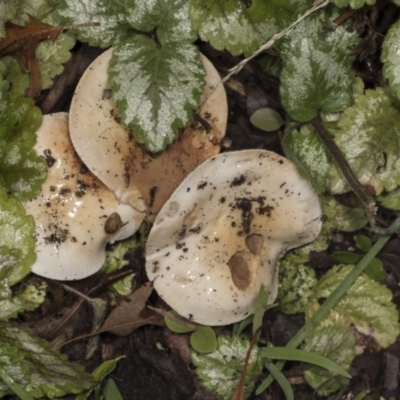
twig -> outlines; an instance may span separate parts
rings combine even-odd
[[[315,0],[313,7],[308,10],[294,22],[286,28],[280,32],[272,36],[273,37],[260,47],[250,56],[244,59],[235,66],[230,69],[230,72],[213,87],[211,92],[199,107],[200,109],[203,105],[217,88],[222,84],[226,82],[231,76],[238,73],[248,62],[261,53],[274,45],[275,42],[280,39],[287,34],[299,23],[309,15],[318,10],[326,6],[330,3],[330,0]]]
[[[351,167],[339,148],[326,130],[319,115],[317,115],[311,122],[311,124],[314,128],[318,136],[324,144],[335,161],[351,189],[364,205],[371,223],[373,224],[376,205],[375,201],[372,199],[360,183],[354,173]]]

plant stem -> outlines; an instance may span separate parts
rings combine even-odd
[[[297,333],[293,337],[287,344],[286,347],[291,348],[297,348],[303,341],[318,325],[327,315],[330,311],[339,301],[343,297],[359,276],[384,246],[392,235],[385,235],[380,238],[354,267],[346,277],[332,293],[315,313]],[[261,384],[256,393],[257,395],[261,393],[273,382],[274,378],[270,375]],[[400,228],[400,217],[398,217],[389,228],[392,230],[396,230]],[[282,361],[275,364],[280,371],[286,362]]]
[[[325,128],[319,114],[311,122],[311,124],[314,128],[317,134],[337,164],[346,181],[352,190],[364,205],[371,223],[375,220],[373,216],[376,204],[360,183],[354,173],[351,167],[339,148],[334,141]]]

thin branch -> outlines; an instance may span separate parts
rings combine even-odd
[[[311,122],[311,124],[314,128],[317,134],[326,147],[338,166],[348,184],[354,193],[365,206],[370,221],[373,222],[375,212],[376,204],[372,197],[368,194],[355,175],[351,167],[339,148],[326,130],[319,115],[317,115]]]
[[[216,89],[218,87],[222,84],[226,82],[231,76],[238,73],[248,62],[261,53],[273,46],[276,41],[280,39],[286,35],[299,23],[309,15],[318,10],[326,6],[330,3],[330,0],[315,0],[313,7],[308,10],[294,22],[289,26],[277,34],[273,35],[271,39],[260,47],[250,56],[244,59],[235,66],[231,68],[229,73],[214,86],[211,92],[199,107],[200,109]]]

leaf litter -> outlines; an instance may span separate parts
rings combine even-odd
[[[231,131],[230,135],[233,147],[241,148],[248,146],[262,146],[269,147],[274,145],[274,141],[270,142],[266,140],[265,136],[258,134],[249,126],[248,127],[238,115],[234,119],[231,115],[230,125]],[[160,349],[158,353],[153,349],[150,349],[149,343],[153,344],[157,343],[162,344],[156,340],[160,340],[160,336],[154,335],[154,329],[151,327],[144,327],[130,335],[133,339],[139,353],[143,360],[147,360],[148,365],[157,366],[153,371],[161,371],[160,364],[155,361],[155,354],[161,355],[165,355]],[[254,82],[251,73],[246,68],[240,76],[245,87],[251,86]],[[219,55],[219,62],[222,69],[226,71],[228,64],[234,62],[225,55]],[[243,106],[241,106],[240,97],[231,90],[230,94],[232,98],[237,97],[234,103],[237,108],[243,110]],[[388,269],[395,269],[393,261]],[[241,130],[236,127],[238,125],[244,130],[245,134]],[[203,50],[207,51],[206,46],[202,45]],[[139,303],[143,306],[143,298]],[[389,253],[395,253],[392,248]],[[158,398],[155,396],[151,396],[147,398]],[[148,380],[148,387],[152,385]],[[135,375],[133,370],[131,376]],[[392,259],[396,257],[391,255]],[[397,274],[393,274],[396,278]],[[120,306],[116,306],[116,310]],[[124,315],[123,311],[120,315]],[[122,336],[121,340],[125,339]],[[225,61],[227,64],[223,65]],[[270,96],[268,93],[266,96]],[[240,120],[240,126],[238,123]],[[382,256],[386,253],[384,252]]]

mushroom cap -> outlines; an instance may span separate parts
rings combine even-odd
[[[42,187],[41,193],[35,198],[24,203],[27,213],[32,215],[36,223],[36,247],[37,259],[31,268],[34,273],[51,279],[64,280],[81,279],[97,272],[104,264],[106,244],[129,237],[138,229],[145,215],[128,205],[120,203],[112,192],[98,179],[91,173],[76,154],[68,135],[68,113],[58,113],[51,115],[45,115],[41,126],[37,132],[37,141],[35,148],[38,155],[45,157],[49,167],[48,176]]]
[[[159,154],[150,154],[134,139],[132,133],[120,123],[117,114],[117,108],[111,97],[111,90],[109,89],[107,72],[113,49],[111,48],[96,59],[84,73],[76,89],[70,108],[70,131],[72,141],[77,152],[90,170],[112,190],[120,201],[131,205],[141,211],[147,210],[153,213],[157,213],[179,184],[189,173],[206,159],[219,153],[221,141],[225,135],[227,116],[227,102],[224,88],[222,84],[210,95],[212,86],[221,81],[218,73],[209,61],[202,55],[203,63],[206,69],[206,88],[201,101],[205,101],[200,113],[201,117],[209,123],[212,128],[208,133],[201,125],[192,121],[175,143]]]
[[[262,284],[268,292],[270,304],[277,296],[277,266],[279,258],[289,249],[311,242],[319,233],[322,223],[322,214],[318,198],[308,181],[300,176],[293,163],[278,154],[264,150],[245,150],[220,154],[206,161],[186,178],[163,207],[156,218],[146,245],[146,268],[149,279],[154,282],[154,287],[162,299],[181,315],[198,323],[210,325],[226,325],[243,319],[254,312],[255,300]]]

